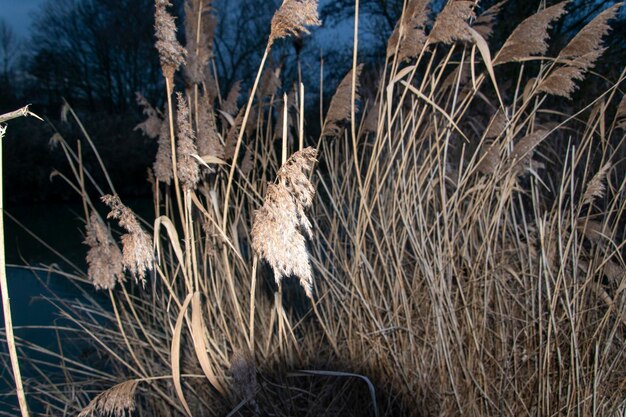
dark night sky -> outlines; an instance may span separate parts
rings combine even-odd
[[[20,38],[28,37],[31,23],[31,14],[38,9],[45,0],[0,0],[0,18],[4,19],[13,29]]]
[[[12,28],[16,34],[23,39],[27,38],[30,34],[30,27],[32,23],[32,14],[37,11],[46,0],[0,0],[0,19],[4,19]],[[348,21],[331,30],[326,29],[323,33],[316,34],[318,38],[323,44],[329,42],[335,45],[339,39],[342,46],[349,46],[352,42],[352,22]],[[319,0],[320,8],[332,0]]]

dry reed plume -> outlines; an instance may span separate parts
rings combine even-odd
[[[514,61],[518,61],[536,55],[543,55],[547,51],[548,45],[547,41],[548,35],[547,31],[551,27],[551,23],[559,18],[566,13],[565,8],[567,0],[547,8],[527,18],[518,25],[507,39],[494,60],[494,64],[501,64]]]
[[[136,407],[135,398],[135,393],[138,384],[138,380],[129,380],[116,385],[105,391],[97,395],[78,415],[78,417],[91,417],[100,415],[104,415],[118,417],[124,417],[132,414]]]
[[[435,43],[440,42],[447,44],[451,44],[457,41],[473,42],[473,38],[469,30],[468,20],[475,17],[473,1],[452,0],[447,2],[445,7],[438,16],[428,38],[429,42]]]
[[[164,76],[172,81],[173,76],[185,59],[186,51],[180,44],[176,38],[176,26],[173,18],[166,8],[172,5],[169,0],[155,0],[155,31],[157,40],[155,44],[158,51]]]
[[[503,0],[495,4],[480,14],[473,23],[472,28],[482,36],[486,40],[490,38],[493,33],[493,27],[499,14],[501,10],[506,4],[508,0]]]
[[[316,160],[317,152],[314,148],[309,147],[293,154],[278,171],[276,182],[268,185],[263,206],[255,212],[251,235],[252,246],[257,254],[271,265],[274,272],[276,284],[280,285],[282,278],[292,275],[296,275],[307,296],[312,299],[312,272],[309,260],[309,256],[303,232],[312,239],[311,225],[304,210],[311,206],[315,190],[308,177]]]
[[[341,132],[342,127],[344,122],[349,121],[351,117],[351,109],[352,101],[351,97],[352,85],[352,78],[355,77],[357,91],[360,86],[360,75],[364,64],[360,64],[356,67],[356,71],[350,70],[342,80],[336,90],[331,100],[324,124],[322,136],[338,136]],[[360,100],[358,93],[355,99]]]
[[[222,104],[222,110],[231,115],[235,115],[238,111],[237,101],[240,94],[241,86],[241,81],[238,81],[233,84],[225,100]]]
[[[212,156],[222,159],[224,156],[224,147],[220,139],[217,129],[214,110],[207,93],[201,96],[199,105],[198,114],[197,145],[198,151],[201,156]]]
[[[124,270],[122,253],[112,239],[108,230],[96,213],[92,213],[86,225],[85,244],[89,246],[89,250],[86,257],[88,265],[88,269],[87,273],[89,277],[96,289],[113,289],[118,282],[123,284],[124,280]]]
[[[425,44],[427,37],[424,32],[424,27],[428,18],[428,0],[410,0],[407,4],[406,8],[388,40],[387,47],[387,58],[389,58],[398,52],[398,61],[404,61],[416,57],[420,52]]]
[[[158,147],[155,161],[153,164],[153,168],[154,174],[159,181],[163,182],[167,185],[170,185],[173,175],[172,155],[170,141],[170,134],[168,120],[168,113],[166,113],[159,130],[158,137]]]
[[[300,37],[301,35],[310,33],[305,26],[317,26],[321,25],[318,15],[318,0],[284,0],[280,8],[277,10],[272,19],[271,28],[268,44],[271,45],[278,39],[290,36]]]
[[[605,50],[602,44],[602,38],[608,34],[610,27],[607,22],[614,17],[623,3],[619,3],[602,12],[581,30],[575,36],[559,54],[555,62],[563,64],[553,71],[543,80],[538,84],[538,91],[569,98],[577,88],[575,82],[583,79],[586,72],[590,69]]]
[[[177,152],[177,158],[178,162],[177,167],[178,172],[178,177],[184,189],[189,190],[194,189],[200,178],[200,168],[198,162],[193,155],[198,155],[195,139],[195,134],[191,125],[189,107],[186,99],[181,93],[177,93],[177,99],[178,103],[177,114],[178,137]]]
[[[120,225],[127,232],[121,236],[122,248],[122,263],[125,269],[129,271],[134,278],[139,281],[144,281],[146,272],[153,270],[153,255],[152,242],[149,236],[141,227],[134,213],[128,207],[124,206],[118,196],[110,195],[106,195],[102,197],[102,201],[109,206],[111,210],[107,217],[117,219]]]
[[[159,111],[153,107],[141,93],[136,92],[136,101],[143,109],[143,113],[146,119],[135,127],[135,130],[139,129],[147,136],[153,139],[157,138],[159,136],[163,121],[163,118]]]

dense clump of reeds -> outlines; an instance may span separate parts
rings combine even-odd
[[[548,95],[569,97],[603,51],[602,40],[619,5],[599,14],[554,58],[546,57],[549,26],[567,11],[565,2],[536,12],[515,29],[497,52],[486,44],[501,4],[476,17],[475,2],[450,0],[434,22],[428,23],[428,1],[409,0],[388,44],[386,64],[374,100],[360,116],[357,110],[359,75],[367,69],[355,63],[337,89],[318,139],[298,130],[299,143],[317,143],[319,150],[290,144],[292,125],[303,126],[303,89],[274,101],[280,83],[273,82],[269,101],[255,91],[263,71],[265,56],[245,107],[237,108],[238,83],[221,103],[215,93],[215,74],[197,65],[213,58],[204,49],[212,40],[194,38],[183,53],[174,43],[165,0],[157,2],[157,30],[168,94],[173,94],[171,77],[186,56],[192,85],[178,95],[177,110],[170,103],[166,112],[146,111],[151,121],[141,127],[159,140],[154,187],[153,243],[133,214],[116,196],[103,198],[124,230],[121,264],[134,276],[148,280],[142,290],[120,275],[121,265],[105,271],[97,259],[101,252],[116,260],[120,250],[102,220],[93,215],[87,225],[91,277],[96,288],[110,288],[111,308],[87,299],[61,304],[68,318],[107,363],[106,370],[68,361],[61,365],[71,387],[41,380],[33,390],[51,411],[124,414],[127,410],[150,416],[183,415],[619,415],[626,407],[626,272],[624,260],[624,217],[626,200],[623,161],[625,104],[620,92],[626,73],[571,114],[548,107]],[[285,0],[272,22],[266,55],[277,38],[306,33],[306,26],[319,24],[314,0]],[[186,11],[197,18],[187,32],[205,36],[206,5],[200,0],[187,0]],[[519,61],[535,63],[520,69],[518,82],[504,89],[498,70]],[[77,168],[75,187],[91,205]],[[80,158],[62,141],[73,168]],[[352,115],[353,144],[345,143]],[[294,274],[304,289],[288,284]]]

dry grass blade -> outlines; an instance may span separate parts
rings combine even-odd
[[[494,65],[525,59],[535,55],[545,54],[548,46],[546,41],[551,22],[557,19],[566,13],[565,8],[568,2],[564,1],[553,6],[547,8],[529,17],[519,24],[507,39],[494,60]]]
[[[191,330],[195,352],[201,367],[210,384],[221,394],[225,397],[226,393],[217,379],[212,367],[211,360],[208,354],[208,347],[206,341],[206,335],[208,330],[204,321],[201,297],[203,297],[199,291],[193,294],[192,305],[192,309]]]
[[[619,3],[603,11],[580,31],[559,54],[556,62],[565,65],[558,67],[539,83],[538,91],[569,98],[577,88],[575,80],[582,80],[585,74],[594,64],[597,59],[602,55],[606,48],[602,44],[602,38],[608,34],[610,27],[607,22],[614,18],[623,3]]]
[[[605,191],[605,187],[604,183],[612,165],[609,161],[601,167],[601,168],[592,178],[588,183],[585,191],[582,198],[582,204],[592,204],[596,198],[602,198]]]
[[[317,26],[321,25],[318,14],[318,0],[284,0],[281,6],[273,16],[271,24],[271,30],[268,43],[271,47],[275,40],[292,35],[298,37],[304,34],[310,33],[305,26]]]
[[[182,248],[180,245],[180,240],[176,228],[171,220],[165,216],[156,217],[154,224],[154,246],[157,253],[157,258],[160,258],[160,239],[159,237],[161,226],[165,226],[169,239],[168,241],[172,248],[180,265],[185,265],[185,261]]]
[[[40,120],[44,120],[39,116],[29,110],[30,105],[27,105],[17,110],[6,113],[0,115],[0,123],[4,123],[8,121],[19,117],[23,117],[32,116]]]
[[[274,140],[278,139],[282,139],[283,135],[283,126],[285,123],[287,127],[286,129],[288,137],[287,140],[288,142],[292,142],[293,135],[292,130],[294,123],[292,114],[290,111],[290,107],[291,99],[289,98],[286,104],[283,99],[282,101],[276,103],[276,112],[277,116],[275,121],[273,134]],[[286,114],[286,121],[284,120]],[[287,106],[287,109],[284,108]]]
[[[139,381],[135,380],[129,380],[116,385],[105,391],[97,395],[78,415],[78,417],[89,417],[99,415],[106,415],[118,417],[124,417],[128,414],[130,417],[135,409],[136,405],[135,398],[135,394]]]
[[[469,30],[468,20],[475,16],[473,9],[474,5],[474,1],[450,0],[438,16],[428,38],[429,42],[451,44],[457,41],[473,42],[473,37]]]
[[[189,293],[185,299],[177,318],[172,337],[170,355],[173,382],[177,397],[189,417],[193,417],[192,413],[186,400],[182,389],[180,364],[181,342],[183,324],[185,320],[185,315],[193,296],[193,293]]]
[[[471,27],[467,27],[466,30],[470,35],[475,44],[475,45],[472,49],[471,59],[472,79],[474,81],[475,52],[475,48],[478,48],[488,73],[492,82],[501,107],[504,108],[504,104],[500,94],[496,79],[490,52],[487,42],[480,34]]]
[[[424,27],[428,18],[428,0],[410,0],[407,5],[406,9],[397,23],[387,43],[387,58],[393,56],[398,50],[398,61],[404,61],[418,56],[426,41],[427,37],[424,32]]]
[[[351,89],[353,72],[351,69],[342,80],[332,98],[324,124],[322,136],[338,136],[341,131],[341,124],[350,120],[351,110]],[[359,79],[364,64],[359,64],[356,68],[356,72],[354,76],[356,80],[356,88],[360,88],[360,83]],[[360,100],[358,93],[354,100]]]

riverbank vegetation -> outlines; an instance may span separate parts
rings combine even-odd
[[[491,37],[505,2],[486,7],[475,1],[449,1],[435,14],[426,0],[407,0],[386,46],[384,62],[362,62],[356,37],[351,60],[331,100],[311,107],[307,86],[297,72],[288,76],[271,60],[274,46],[303,37],[320,25],[316,0],[285,0],[271,21],[255,77],[222,92],[213,61],[212,38],[216,23],[207,1],[185,1],[184,44],[179,43],[168,0],[155,1],[156,43],[164,82],[162,106],[136,95],[146,119],[137,128],[158,145],[148,176],[154,203],[154,218],[139,218],[125,203],[112,166],[106,166],[70,103],[63,105],[63,114],[80,132],[80,143],[55,133],[52,143],[66,156],[69,170],[62,178],[83,200],[87,269],[63,270],[63,274],[108,296],[105,303],[89,296],[72,299],[52,298],[65,324],[58,328],[60,353],[22,344],[23,362],[34,349],[46,354],[58,373],[40,372],[27,381],[27,399],[42,406],[45,415],[231,416],[276,415],[374,416],[479,415],[622,415],[626,405],[626,313],[624,135],[626,124],[623,63],[613,79],[593,72],[621,3],[598,12],[557,51],[550,50],[550,29],[568,14],[568,1],[538,8],[497,44]],[[79,359],[66,353],[67,344],[86,346]],[[577,94],[591,80],[594,94]],[[359,31],[358,0],[352,22]],[[95,163],[83,164],[86,153]]]

